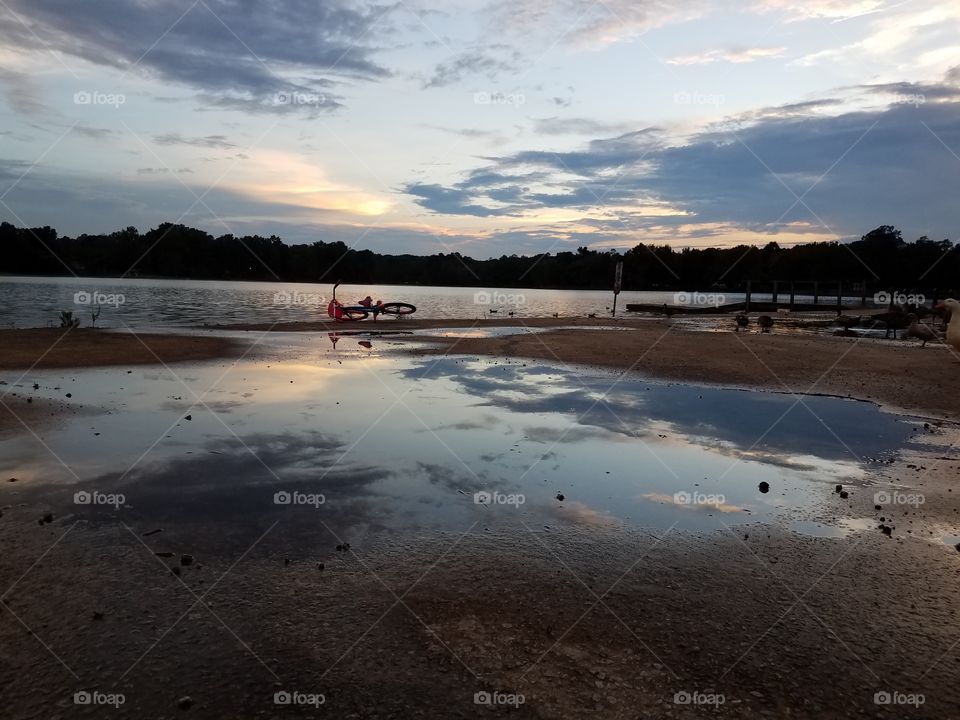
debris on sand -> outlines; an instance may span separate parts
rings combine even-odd
[[[54,519],[54,515],[51,513],[47,513],[38,520],[38,524],[42,525],[48,523],[52,523]]]
[[[841,484],[837,484],[835,487],[835,493],[839,493],[843,490],[843,486]]]
[[[99,621],[104,619],[104,613],[102,612],[97,611],[93,611],[92,616],[94,621]]]
[[[341,544],[336,545],[336,551],[340,552],[344,552],[349,551],[350,547],[351,547],[349,543],[345,543]]]
[[[556,499],[561,502],[564,501],[565,497],[562,492],[558,492],[556,495]]]
[[[182,554],[180,561],[181,565],[186,566],[191,566],[194,562],[194,556],[187,554]]]
[[[177,703],[178,707],[182,710],[186,710],[190,708],[195,703],[190,696],[185,696],[178,699]]]
[[[892,527],[884,524],[880,524],[879,528],[884,534],[888,536],[892,536]]]
[[[768,493],[770,488],[769,483],[765,481],[761,481],[759,484],[759,491],[764,494]]]
[[[8,482],[13,483],[18,482],[18,479],[13,477],[8,479]]]
[[[841,491],[840,494],[840,498],[842,499],[846,499],[849,497],[849,493],[846,491]]]
[[[158,528],[147,532],[142,535],[143,537],[147,537],[163,532],[163,528]]]
[[[159,552],[155,552],[155,556],[162,558],[172,558],[173,556],[173,552],[166,551],[163,551]]]

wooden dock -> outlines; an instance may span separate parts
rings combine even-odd
[[[633,312],[643,312],[655,314],[688,314],[693,315],[756,312],[766,313],[781,310],[789,310],[795,312],[833,312],[838,309],[838,305],[819,303],[802,303],[752,301],[748,302],[727,303],[715,306],[701,306],[654,304],[626,304],[626,310]]]

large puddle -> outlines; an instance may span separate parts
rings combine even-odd
[[[755,521],[807,522],[835,505],[838,533],[849,528],[832,487],[865,482],[871,467],[890,460],[909,440],[915,422],[856,401],[663,384],[544,364],[455,357],[426,360],[378,354],[375,346],[363,356],[332,350],[303,352],[296,361],[180,366],[175,371],[107,369],[31,373],[14,392],[39,398],[57,398],[103,410],[102,414],[80,414],[38,436],[18,435],[0,441],[0,472],[20,482],[0,487],[0,506],[41,500],[63,518],[73,516],[95,524],[123,522],[139,531],[181,525],[222,533],[244,544],[275,521],[284,521],[303,547],[329,531],[352,542],[383,540],[433,530],[496,530],[506,525],[542,530],[562,526],[709,529]]]

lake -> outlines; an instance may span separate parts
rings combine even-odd
[[[329,284],[151,279],[8,277],[0,279],[0,327],[40,327],[59,324],[59,311],[70,309],[85,327],[91,324],[90,312],[99,303],[101,311],[97,326],[141,328],[214,324],[313,321],[324,318],[333,287]],[[502,315],[512,311],[519,317],[581,317],[595,313],[599,318],[608,315],[614,299],[610,291],[371,285],[342,285],[338,290],[338,299],[351,304],[368,294],[375,300],[410,302],[418,307],[416,319],[477,319],[491,316],[491,309]],[[618,310],[628,303],[674,304],[675,292],[624,292],[619,297]],[[690,297],[700,304],[742,301],[743,294],[728,293],[722,298]],[[755,293],[758,300],[770,297]]]

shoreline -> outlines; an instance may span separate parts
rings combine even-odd
[[[803,333],[698,331],[678,326],[667,319],[568,319],[538,318],[517,320],[507,318],[484,320],[394,320],[365,324],[316,322],[267,325],[224,325],[190,329],[192,334],[146,332],[136,334],[84,328],[70,330],[52,329],[0,330],[0,372],[144,365],[226,360],[240,356],[250,345],[235,337],[237,332],[269,330],[273,333],[335,333],[341,337],[362,336],[374,341],[378,336],[413,345],[403,351],[423,355],[455,354],[545,361],[636,373],[653,379],[749,390],[759,389],[789,394],[834,396],[874,402],[891,411],[960,422],[960,361],[946,346],[933,344],[922,349],[919,343]],[[429,330],[463,329],[481,334],[485,328],[534,328],[537,332],[471,337],[444,336]],[[602,332],[595,328],[621,328],[622,332]],[[217,336],[217,331],[232,333],[233,337]]]

